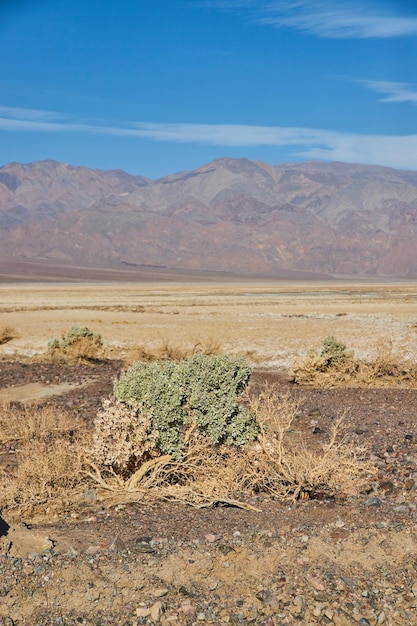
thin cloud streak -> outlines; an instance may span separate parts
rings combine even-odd
[[[208,145],[226,148],[251,148],[259,146],[279,147],[293,149],[293,158],[300,158],[385,165],[393,168],[417,170],[417,135],[400,136],[380,135],[365,135],[321,129],[298,127],[276,127],[226,124],[198,124],[136,123],[128,127],[103,126],[84,124],[12,119],[0,116],[0,130],[14,132],[78,133],[119,137],[134,137],[161,142]]]
[[[377,93],[386,94],[386,97],[379,99],[380,102],[409,103],[417,105],[417,91],[414,86],[399,82],[383,81],[358,81],[366,85],[367,88]]]
[[[238,11],[248,15],[259,23],[271,25],[278,28],[285,27],[293,28],[303,32],[326,38],[385,38],[417,35],[417,15],[401,14],[399,6],[384,7],[375,0],[293,0],[201,0],[195,5],[218,8],[229,11]]]
[[[294,156],[309,159],[320,159],[330,161],[342,161],[369,164],[377,164],[400,169],[417,169],[417,135],[401,136],[379,135],[365,135],[320,129],[312,129],[300,127],[275,127],[236,125],[160,124],[146,124],[136,125],[141,136],[158,141],[167,141],[181,143],[200,143],[228,147],[251,147],[260,146],[295,147]]]
[[[23,118],[24,119],[34,121],[49,121],[63,118],[60,115],[54,112],[43,110],[27,108],[12,107],[4,106],[0,106],[0,116],[4,116],[7,118],[16,119],[18,120]]]

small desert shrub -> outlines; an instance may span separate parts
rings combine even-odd
[[[256,415],[261,427],[257,448],[252,448],[253,462],[256,472],[252,476],[252,489],[271,493],[283,499],[295,499],[319,493],[325,497],[363,489],[369,482],[370,476],[374,474],[375,470],[371,463],[366,459],[365,450],[344,441],[340,431],[343,423],[343,415],[335,421],[328,441],[320,445],[309,445],[293,431],[293,423],[299,407],[288,395],[278,396],[267,386],[259,395],[249,400],[252,412]]]
[[[110,468],[117,474],[123,477],[129,477],[145,462],[155,455],[156,444],[159,434],[157,430],[152,430],[150,414],[143,411],[135,401],[124,403],[113,397],[103,401],[101,410],[97,414],[94,421],[94,431],[92,445],[90,451],[91,458],[94,464]]]
[[[15,328],[9,325],[3,325],[1,326],[0,327],[0,345],[7,343],[12,340],[19,336]]]
[[[54,360],[74,360],[78,361],[89,360],[93,360],[99,358],[102,353],[103,345],[101,335],[92,331],[87,327],[83,327],[73,326],[70,330],[63,334],[61,339],[54,339],[48,343],[48,352]]]
[[[372,386],[385,386],[403,384],[407,386],[417,386],[417,363],[414,355],[394,353],[392,341],[388,339],[377,343],[375,357],[363,360],[355,359],[353,352],[346,351],[346,346],[333,337],[329,337],[324,340],[321,350],[310,350],[305,356],[295,360],[293,367],[293,373],[294,381],[300,384],[323,386],[341,386],[345,385]]]
[[[314,384],[321,380],[327,380],[333,382],[348,379],[356,367],[352,359],[353,355],[351,352],[347,352],[345,344],[339,341],[334,336],[329,336],[324,339],[320,350],[312,349],[304,356],[295,360],[293,367],[293,373],[294,381],[300,384]]]
[[[53,436],[70,434],[81,427],[81,421],[78,422],[73,418],[64,413],[56,411],[53,407],[47,406],[43,407],[31,406],[25,406],[19,410],[11,405],[5,405],[0,408],[0,444],[7,444],[11,442],[22,444],[26,443],[34,439],[43,441]]]
[[[64,510],[76,501],[85,481],[82,473],[83,463],[83,453],[85,432],[81,422],[65,414],[53,414],[51,408],[41,409],[34,407],[28,407],[21,411],[6,406],[0,413],[0,442],[9,444],[14,454],[10,457],[11,463],[8,467],[0,466],[0,509],[9,516],[30,516],[40,513],[45,514]]]
[[[105,401],[94,422],[93,443],[87,451],[85,474],[106,493],[127,499],[145,494],[163,498],[173,498],[200,505],[220,501],[232,501],[232,492],[237,483],[236,472],[248,461],[242,449],[256,438],[259,428],[255,420],[239,401],[249,382],[251,371],[249,363],[245,359],[222,356],[196,355],[180,362],[166,361],[137,363],[124,372],[114,384],[115,397]]]
[[[220,502],[251,508],[245,500],[253,494],[266,493],[285,500],[294,500],[304,497],[331,497],[337,494],[357,493],[368,484],[374,470],[372,464],[366,460],[365,451],[346,442],[340,437],[341,419],[336,420],[328,440],[321,445],[308,445],[294,429],[294,420],[300,406],[287,395],[278,395],[270,388],[265,388],[259,395],[247,394],[246,400],[250,413],[255,421],[257,436],[241,446],[213,442],[212,437],[198,427],[188,429],[183,437],[181,455],[164,454],[158,449],[159,433],[152,431],[150,415],[116,400],[106,402],[95,424],[94,451],[87,473],[110,499],[117,501],[140,497],[149,497],[180,500],[197,506],[204,506]]]
[[[151,431],[158,431],[157,448],[163,453],[172,455],[177,460],[181,458],[186,434],[189,429],[198,428],[199,432],[208,436],[214,444],[242,446],[250,442],[256,437],[258,430],[255,420],[239,401],[239,397],[248,385],[251,373],[251,365],[242,357],[195,355],[190,358],[179,362],[165,361],[150,363],[137,363],[124,372],[114,386],[114,393],[117,399],[128,405],[135,401],[140,412],[151,415]]]
[[[347,359],[351,358],[351,354],[347,353],[346,349],[346,345],[339,341],[333,336],[329,336],[324,339],[321,351],[321,356],[324,360],[324,368],[339,367],[346,363]]]

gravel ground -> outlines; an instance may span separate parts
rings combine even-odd
[[[416,522],[417,500],[417,440],[416,423],[417,390],[404,389],[316,389],[293,386],[283,374],[257,371],[252,378],[256,385],[266,380],[280,391],[290,392],[302,402],[296,426],[306,438],[318,440],[325,437],[336,415],[347,409],[346,436],[360,444],[367,444],[378,472],[363,495],[331,500],[308,500],[289,505],[262,496],[252,499],[260,512],[224,507],[198,509],[177,503],[135,503],[104,509],[92,495],[77,509],[47,523],[18,524],[7,529],[6,519],[0,544],[0,622],[3,626],[64,624],[113,625],[159,624],[163,625],[228,624],[271,626],[294,624],[376,625],[411,626],[417,623]],[[30,383],[84,382],[93,376],[95,381],[84,388],[48,398],[46,402],[92,419],[122,365],[116,361],[84,366],[0,362],[0,387]]]

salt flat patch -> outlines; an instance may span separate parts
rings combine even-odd
[[[69,383],[64,383],[48,385],[40,383],[32,383],[0,389],[0,403],[17,402],[29,402],[47,397],[61,394],[74,389],[80,389],[90,384],[94,380],[93,378],[81,384]]]

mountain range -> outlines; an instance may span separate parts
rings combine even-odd
[[[271,277],[306,277],[417,278],[417,172],[396,170],[378,166],[337,163],[309,162],[274,165],[243,159],[220,158],[192,171],[177,173],[155,181],[118,170],[104,171],[46,161],[25,164],[11,163],[0,168],[0,258],[53,261],[65,264],[85,263],[97,266],[165,268],[169,270],[199,271]]]

